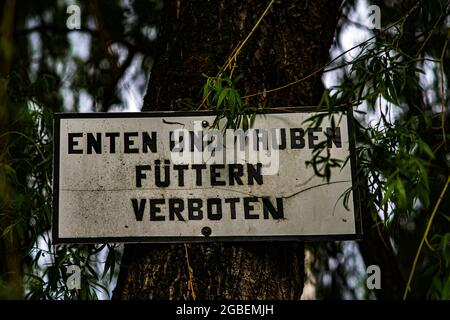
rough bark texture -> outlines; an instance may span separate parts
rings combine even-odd
[[[187,259],[184,245],[126,245],[117,286],[114,292],[113,299],[192,299],[192,291],[189,287],[188,261],[192,269],[194,290],[198,299],[299,299],[303,290],[304,278],[304,247],[302,243],[236,243],[214,244],[192,244],[188,246],[189,259]],[[164,15],[160,31],[159,48],[142,110],[176,110],[180,108],[180,101],[187,98],[198,100],[200,89],[206,80],[202,74],[215,76],[231,51],[250,31],[267,5],[269,1],[251,0],[223,0],[207,1],[165,1]],[[244,74],[241,84],[241,94],[245,95],[274,88],[302,78],[319,68],[326,61],[333,37],[339,10],[339,1],[326,1],[293,0],[275,2],[272,8],[238,57],[236,74]],[[254,105],[269,107],[305,106],[317,104],[323,90],[319,75],[283,90],[250,99]]]
[[[189,264],[193,271],[193,278],[194,291],[197,299],[300,299],[304,282],[304,260],[303,243],[213,243],[211,244],[191,244],[188,249],[189,255]],[[113,299],[189,299],[193,298],[192,292],[189,288],[189,274],[184,245],[128,245],[125,250],[117,286],[114,292]]]
[[[6,84],[8,81],[13,62],[13,56],[14,44],[13,40],[14,26],[14,22],[16,7],[16,1],[12,0],[8,0],[2,3],[2,13],[0,27],[0,137],[0,163],[11,163],[8,150],[9,146],[9,137],[4,133],[12,129],[15,110],[12,107],[8,94]],[[5,298],[16,298],[21,297],[23,291],[22,280],[23,273],[22,268],[22,257],[19,240],[13,228],[6,236],[0,236],[0,276],[3,276],[3,288],[0,287],[0,299]],[[13,224],[14,219],[12,209],[12,203],[14,195],[14,187],[10,177],[4,171],[0,173],[0,230],[4,230]]]

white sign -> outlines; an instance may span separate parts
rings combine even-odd
[[[348,211],[343,204],[343,193],[352,187],[351,160],[343,168],[333,168],[330,183],[315,175],[311,167],[306,166],[305,161],[311,160],[314,147],[325,141],[332,157],[345,161],[349,155],[350,145],[347,115],[337,113],[335,127],[326,116],[319,128],[310,128],[303,122],[315,113],[293,110],[257,115],[250,130],[216,130],[211,127],[215,118],[212,114],[199,112],[61,114],[55,116],[54,175],[54,206],[53,235],[55,242],[155,242],[259,240],[360,239],[360,225],[359,216],[353,207],[353,193],[350,194]]]

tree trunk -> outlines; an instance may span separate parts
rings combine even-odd
[[[114,299],[259,299],[300,299],[304,283],[304,247],[302,243],[277,243],[220,243],[180,245],[156,244],[126,245],[117,286],[113,294]],[[203,74],[215,76],[229,54],[250,32],[267,5],[269,1],[251,0],[220,0],[210,1],[178,0],[164,2],[163,16],[159,40],[159,48],[144,101],[143,110],[179,110],[181,100],[188,98],[198,101],[200,90],[205,81]],[[292,0],[288,1],[276,1],[238,56],[235,74],[243,74],[240,91],[243,96],[277,87],[302,78],[321,67],[327,60],[335,29],[339,8],[339,1],[322,1]],[[320,74],[282,90],[250,98],[249,102],[260,107],[283,107],[313,105],[320,99],[323,89]]]

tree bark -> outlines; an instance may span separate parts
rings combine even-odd
[[[114,291],[113,299],[190,299],[195,297],[202,299],[300,299],[304,283],[304,247],[302,243],[219,243],[180,245],[157,244],[125,245],[117,287]],[[179,110],[183,99],[190,98],[198,101],[200,90],[205,81],[203,74],[215,76],[234,47],[248,35],[267,5],[269,1],[251,0],[220,0],[210,1],[178,0],[165,1],[157,55],[144,101],[143,110]],[[326,62],[336,26],[339,9],[339,1],[320,1],[293,0],[289,1],[276,1],[269,12],[238,56],[236,74],[244,74],[240,84],[241,96],[271,89],[300,79],[318,69]],[[278,107],[307,106],[317,104],[323,90],[320,74],[285,89],[251,98],[248,102],[260,107]]]

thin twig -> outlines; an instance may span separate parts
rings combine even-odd
[[[188,288],[191,294],[193,300],[196,300],[196,295],[194,290],[193,281],[194,281],[193,270],[191,266],[190,265],[188,250],[188,246],[185,242],[184,244],[185,252],[185,256],[187,265],[189,278],[188,281]]]
[[[239,42],[228,56],[224,64],[220,69],[218,73],[214,79],[220,78],[225,70],[229,68],[233,71],[237,60],[237,57],[242,49],[253,34],[260,24],[271,8],[275,0],[271,0],[271,1],[268,5],[255,24],[252,29],[242,42]],[[209,97],[211,93],[210,87],[208,92],[200,104],[197,110],[201,108],[205,103]],[[230,64],[234,61],[233,67],[230,67]]]
[[[422,250],[424,244],[426,240],[435,216],[441,202],[447,189],[450,182],[450,175],[449,175],[440,195],[433,210],[431,215],[427,223],[427,225],[421,241],[416,253],[411,270],[409,276],[405,289],[403,297],[403,300],[406,300],[409,290],[410,292],[410,287],[411,283],[415,270],[417,266],[418,259]]]

